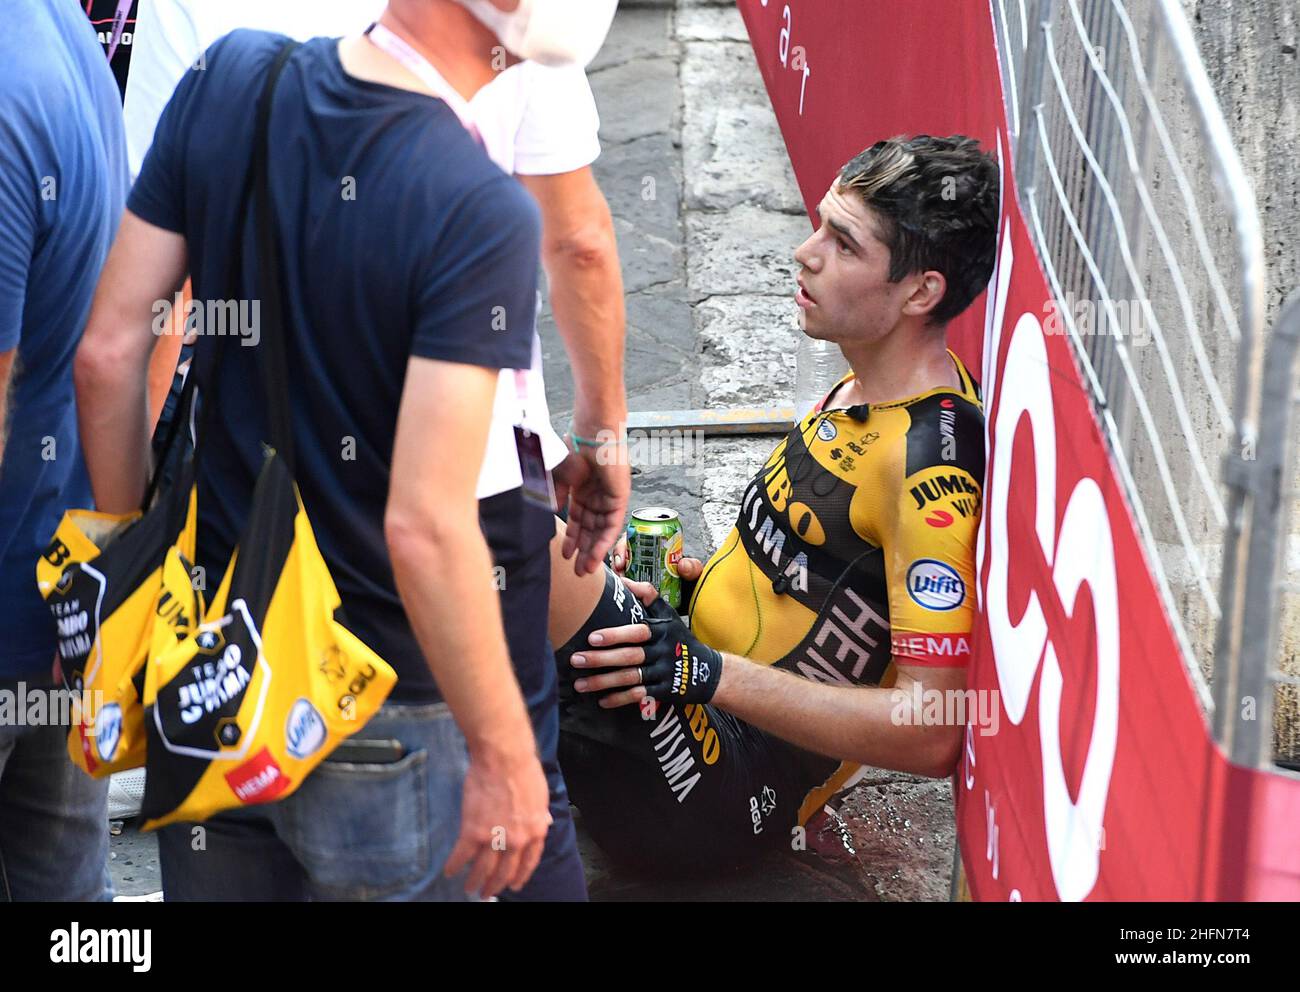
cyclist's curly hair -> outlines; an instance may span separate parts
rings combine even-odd
[[[980,149],[977,140],[964,136],[936,137],[924,135],[912,137],[900,136],[878,142],[845,164],[836,182],[840,191],[855,191],[875,213],[881,224],[880,236],[891,252],[889,280],[896,283],[911,273],[933,270],[943,273],[948,285],[944,296],[930,314],[930,322],[944,325],[965,310],[987,285],[994,265],[999,205],[999,174],[996,160]]]

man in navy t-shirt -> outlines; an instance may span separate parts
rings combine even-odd
[[[91,495],[79,443],[72,377],[73,359],[99,274],[118,223],[127,186],[126,150],[117,89],[91,26],[75,4],[14,0],[5,7],[8,20],[22,29],[0,34],[0,691],[31,694],[50,690],[56,649],[54,624],[35,586],[35,563],[68,507],[88,507]],[[106,783],[92,781],[73,766],[66,755],[66,727],[8,725],[0,733],[0,898],[88,899],[105,897],[110,891],[105,866],[107,852]]]
[[[166,898],[453,898],[467,888],[487,894],[522,885],[536,865],[551,815],[532,727],[551,680],[544,651],[511,667],[494,583],[535,580],[511,570],[553,534],[553,517],[527,508],[517,492],[487,520],[501,571],[494,573],[474,496],[499,369],[529,366],[539,250],[539,219],[532,198],[494,164],[444,101],[432,97],[407,70],[361,38],[311,40],[292,54],[278,85],[271,113],[271,189],[281,245],[290,382],[284,383],[294,432],[297,482],[351,628],[392,665],[400,677],[390,703],[355,737],[399,743],[400,760],[386,764],[325,764],[283,802],[209,820],[205,854],[192,859],[187,825],[159,832]],[[88,465],[100,508],[116,512],[140,502],[147,472],[146,378],[156,301],[171,299],[188,273],[205,316],[195,354],[200,396],[217,407],[210,435],[201,439],[199,562],[209,590],[215,589],[244,522],[269,425],[257,367],[261,356],[255,236],[241,193],[250,170],[256,105],[270,66],[287,38],[238,30],[209,49],[202,68],[187,73],[167,106],[129,203],[76,364]],[[393,0],[384,20],[414,46],[459,46],[463,69],[490,77],[500,39],[466,8],[440,0]],[[465,879],[441,880],[447,862],[472,864]],[[215,387],[212,371],[218,348],[226,352]]]

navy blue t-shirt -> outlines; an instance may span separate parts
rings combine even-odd
[[[0,678],[21,678],[49,672],[55,656],[55,626],[35,586],[35,564],[67,508],[91,506],[91,493],[79,443],[72,375],[73,358],[87,319],[98,277],[119,222],[129,181],[120,101],[112,74],[84,12],[74,3],[52,3],[47,0],[6,0],[5,17],[9,29],[0,34],[0,353],[17,349],[11,375],[6,440],[0,465]]]
[[[382,527],[398,408],[410,356],[500,368],[529,366],[541,224],[535,204],[519,184],[498,169],[442,100],[358,79],[344,72],[334,38],[309,41],[294,53],[277,87],[271,118],[271,186],[282,249],[290,403],[296,453],[296,477],[316,538],[338,587],[349,627],[393,666],[400,677],[394,699],[437,699],[436,688],[396,591]],[[257,102],[271,63],[287,38],[241,29],[214,44],[200,69],[187,72],[165,110],[127,206],[136,216],[187,239],[195,300],[259,300],[252,205],[239,202],[251,164]],[[243,345],[239,337],[201,336],[194,357],[201,390],[210,381],[215,348],[227,348],[215,393],[217,412],[201,458],[199,559],[210,597],[239,538],[270,429],[257,366],[265,348]],[[230,272],[245,212],[242,274]],[[245,303],[240,328],[257,327],[251,304]]]

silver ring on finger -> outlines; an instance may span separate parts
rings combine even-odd
[[[637,682],[638,685],[644,685],[644,674],[642,666],[637,666],[637,673],[638,677]]]

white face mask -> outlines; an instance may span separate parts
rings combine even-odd
[[[588,65],[602,46],[616,10],[618,0],[520,0],[517,9],[510,13],[502,12],[488,0],[459,0],[476,18],[494,32],[508,51],[520,58],[551,66]]]

